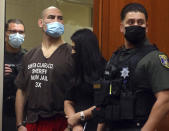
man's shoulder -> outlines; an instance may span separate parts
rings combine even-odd
[[[62,45],[62,49],[66,50],[71,51],[72,49],[71,45],[67,43],[65,43]]]
[[[158,60],[159,59],[161,55],[165,55],[166,57],[168,56],[164,53],[158,50],[155,50],[151,52],[146,55],[143,59],[154,61],[152,60]]]
[[[158,50],[154,50],[156,51],[153,51],[149,53],[145,56],[144,56],[140,62],[137,64],[142,65],[153,66],[157,66],[156,67],[163,65],[161,66],[169,67],[169,63],[168,60],[169,60],[167,55],[164,53]]]
[[[150,58],[152,58],[153,63],[158,64],[159,62],[161,66],[162,65],[164,67],[169,68],[169,59],[167,55],[167,54],[164,53],[159,51],[154,51],[156,52],[152,52],[150,55]]]
[[[21,53],[23,54],[25,54],[29,51],[27,49],[21,48]]]
[[[40,51],[40,50],[41,49],[39,45],[38,47],[36,47],[30,50],[25,53],[25,57],[29,57]]]

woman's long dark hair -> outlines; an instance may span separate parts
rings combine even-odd
[[[75,43],[75,47],[74,48],[76,53],[74,54],[73,55],[75,62],[75,72],[76,84],[79,84],[85,82],[93,84],[92,83],[92,82],[100,78],[104,70],[105,63],[105,59],[102,56],[100,52],[99,47],[98,41],[96,36],[91,30],[87,29],[81,29],[77,31],[71,36],[71,40]]]

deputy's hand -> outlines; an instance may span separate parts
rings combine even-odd
[[[72,129],[72,131],[83,131],[83,129],[82,125],[78,124],[79,125],[75,125]]]
[[[69,116],[67,121],[70,126],[73,127],[79,123],[80,119],[80,113],[79,112],[77,113],[73,114],[75,115]]]
[[[11,69],[9,64],[5,64],[5,75],[10,75],[11,72],[12,74],[12,69]]]
[[[18,131],[27,131],[27,128],[24,126],[20,126],[18,129]]]

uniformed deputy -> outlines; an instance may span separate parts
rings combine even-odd
[[[135,3],[130,3],[123,8],[121,14],[121,21],[120,30],[124,35],[124,46],[117,50],[112,56],[110,60],[107,65],[105,72],[105,78],[100,81],[101,85],[101,89],[96,88],[96,95],[100,97],[102,95],[98,95],[99,91],[100,90],[104,93],[104,98],[100,104],[101,108],[97,108],[93,112],[96,116],[102,112],[104,115],[104,121],[109,127],[111,131],[155,131],[158,125],[162,119],[166,116],[169,111],[169,65],[168,58],[165,54],[161,52],[147,40],[146,33],[148,29],[147,23],[148,17],[146,10],[141,4]],[[101,110],[101,112],[97,113],[96,112]],[[97,102],[99,100],[96,98]]]

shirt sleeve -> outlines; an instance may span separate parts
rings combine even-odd
[[[25,72],[26,74],[25,69],[26,71],[25,63],[26,65],[25,60],[26,62],[25,57],[23,57],[21,66],[18,74],[15,80],[15,84],[17,88],[24,90],[24,89],[26,86],[25,87],[26,81],[26,75]]]
[[[145,61],[147,64],[146,69],[148,73],[149,77],[150,83],[152,87],[153,92],[156,93],[160,91],[169,89],[169,66],[167,54],[166,56],[164,53],[158,51],[154,51],[152,52],[146,56]]]
[[[65,96],[65,100],[75,101],[75,91],[76,93],[75,87],[73,87],[69,88],[66,92]]]

